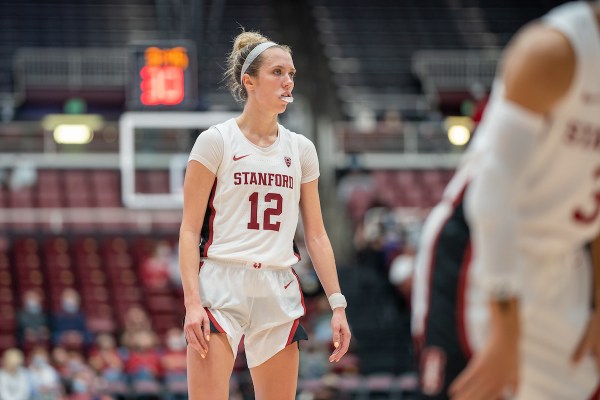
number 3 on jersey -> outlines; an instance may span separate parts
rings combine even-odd
[[[573,213],[573,219],[578,222],[584,224],[590,224],[594,222],[600,214],[600,191],[596,191],[593,195],[594,203],[594,207],[592,211],[586,211],[581,207],[577,208]],[[600,180],[600,167],[595,171],[594,178],[596,182]]]
[[[264,199],[266,203],[270,203],[275,202],[274,207],[265,208],[263,216],[263,229],[266,230],[279,231],[280,227],[280,222],[272,223],[271,221],[271,217],[281,215],[282,211],[282,205],[283,199],[280,193],[266,193]],[[258,221],[258,207],[259,193],[255,192],[248,197],[251,204],[251,210],[250,221],[247,225],[248,229],[258,230],[260,229],[260,225]]]

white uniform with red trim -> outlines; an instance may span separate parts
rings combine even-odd
[[[589,256],[583,249],[586,243],[594,239],[600,229],[600,32],[593,9],[585,2],[574,2],[557,7],[541,19],[542,23],[559,31],[570,41],[576,56],[576,69],[571,88],[549,116],[544,134],[538,138],[536,150],[522,174],[524,190],[519,194],[516,205],[518,212],[518,261],[525,289],[521,299],[523,328],[521,377],[518,398],[524,400],[551,399],[588,399],[598,384],[599,376],[591,357],[587,357],[576,367],[571,365],[570,358],[584,331],[590,313],[592,280]],[[440,230],[452,213],[455,201],[478,169],[479,160],[485,157],[490,145],[486,138],[486,115],[459,171],[446,190],[442,201],[432,212],[424,228],[414,283],[413,310],[413,331],[416,337],[424,333],[430,299],[429,280],[433,246]],[[488,319],[485,297],[478,278],[477,248],[473,248],[472,263],[469,268],[465,293],[459,294],[464,300],[464,333],[472,349],[478,350],[484,342]],[[488,110],[494,107],[494,99],[502,95],[502,83],[496,82]],[[465,205],[467,222],[469,218],[468,187]]]
[[[249,367],[257,366],[267,360],[291,342],[298,326],[298,320],[305,312],[300,285],[291,267],[300,257],[293,241],[299,217],[300,185],[319,178],[318,160],[314,146],[307,138],[292,132],[280,125],[276,142],[266,148],[256,146],[245,137],[233,118],[200,134],[188,159],[200,162],[215,174],[216,178],[208,205],[202,232],[201,252],[202,264],[199,278],[201,299],[215,327],[226,333],[235,356],[239,342],[244,334],[247,360]]]

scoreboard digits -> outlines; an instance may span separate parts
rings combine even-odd
[[[128,92],[128,108],[138,110],[178,110],[195,109],[197,97],[196,61],[195,49],[191,42],[178,41],[149,44],[132,44],[131,62],[132,68],[131,81]]]

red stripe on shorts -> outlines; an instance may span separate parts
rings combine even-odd
[[[300,292],[302,307],[303,305],[304,315],[306,315],[306,308],[303,294],[300,282],[300,280],[294,269],[292,267],[292,272],[296,278],[298,282],[298,287]]]
[[[210,320],[220,333],[226,333],[225,331],[216,320],[212,313],[211,313],[207,307],[205,307],[205,309]]]
[[[295,334],[299,324],[299,319],[297,319],[293,322],[286,344],[286,346],[292,343],[293,338]]]

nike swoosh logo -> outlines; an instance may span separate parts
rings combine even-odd
[[[285,285],[284,284],[284,289],[287,289],[289,285],[293,282],[293,280],[291,281]]]
[[[247,155],[240,156],[238,157],[234,155],[233,157],[233,161],[237,161],[244,158],[249,156],[251,154],[247,154]]]

